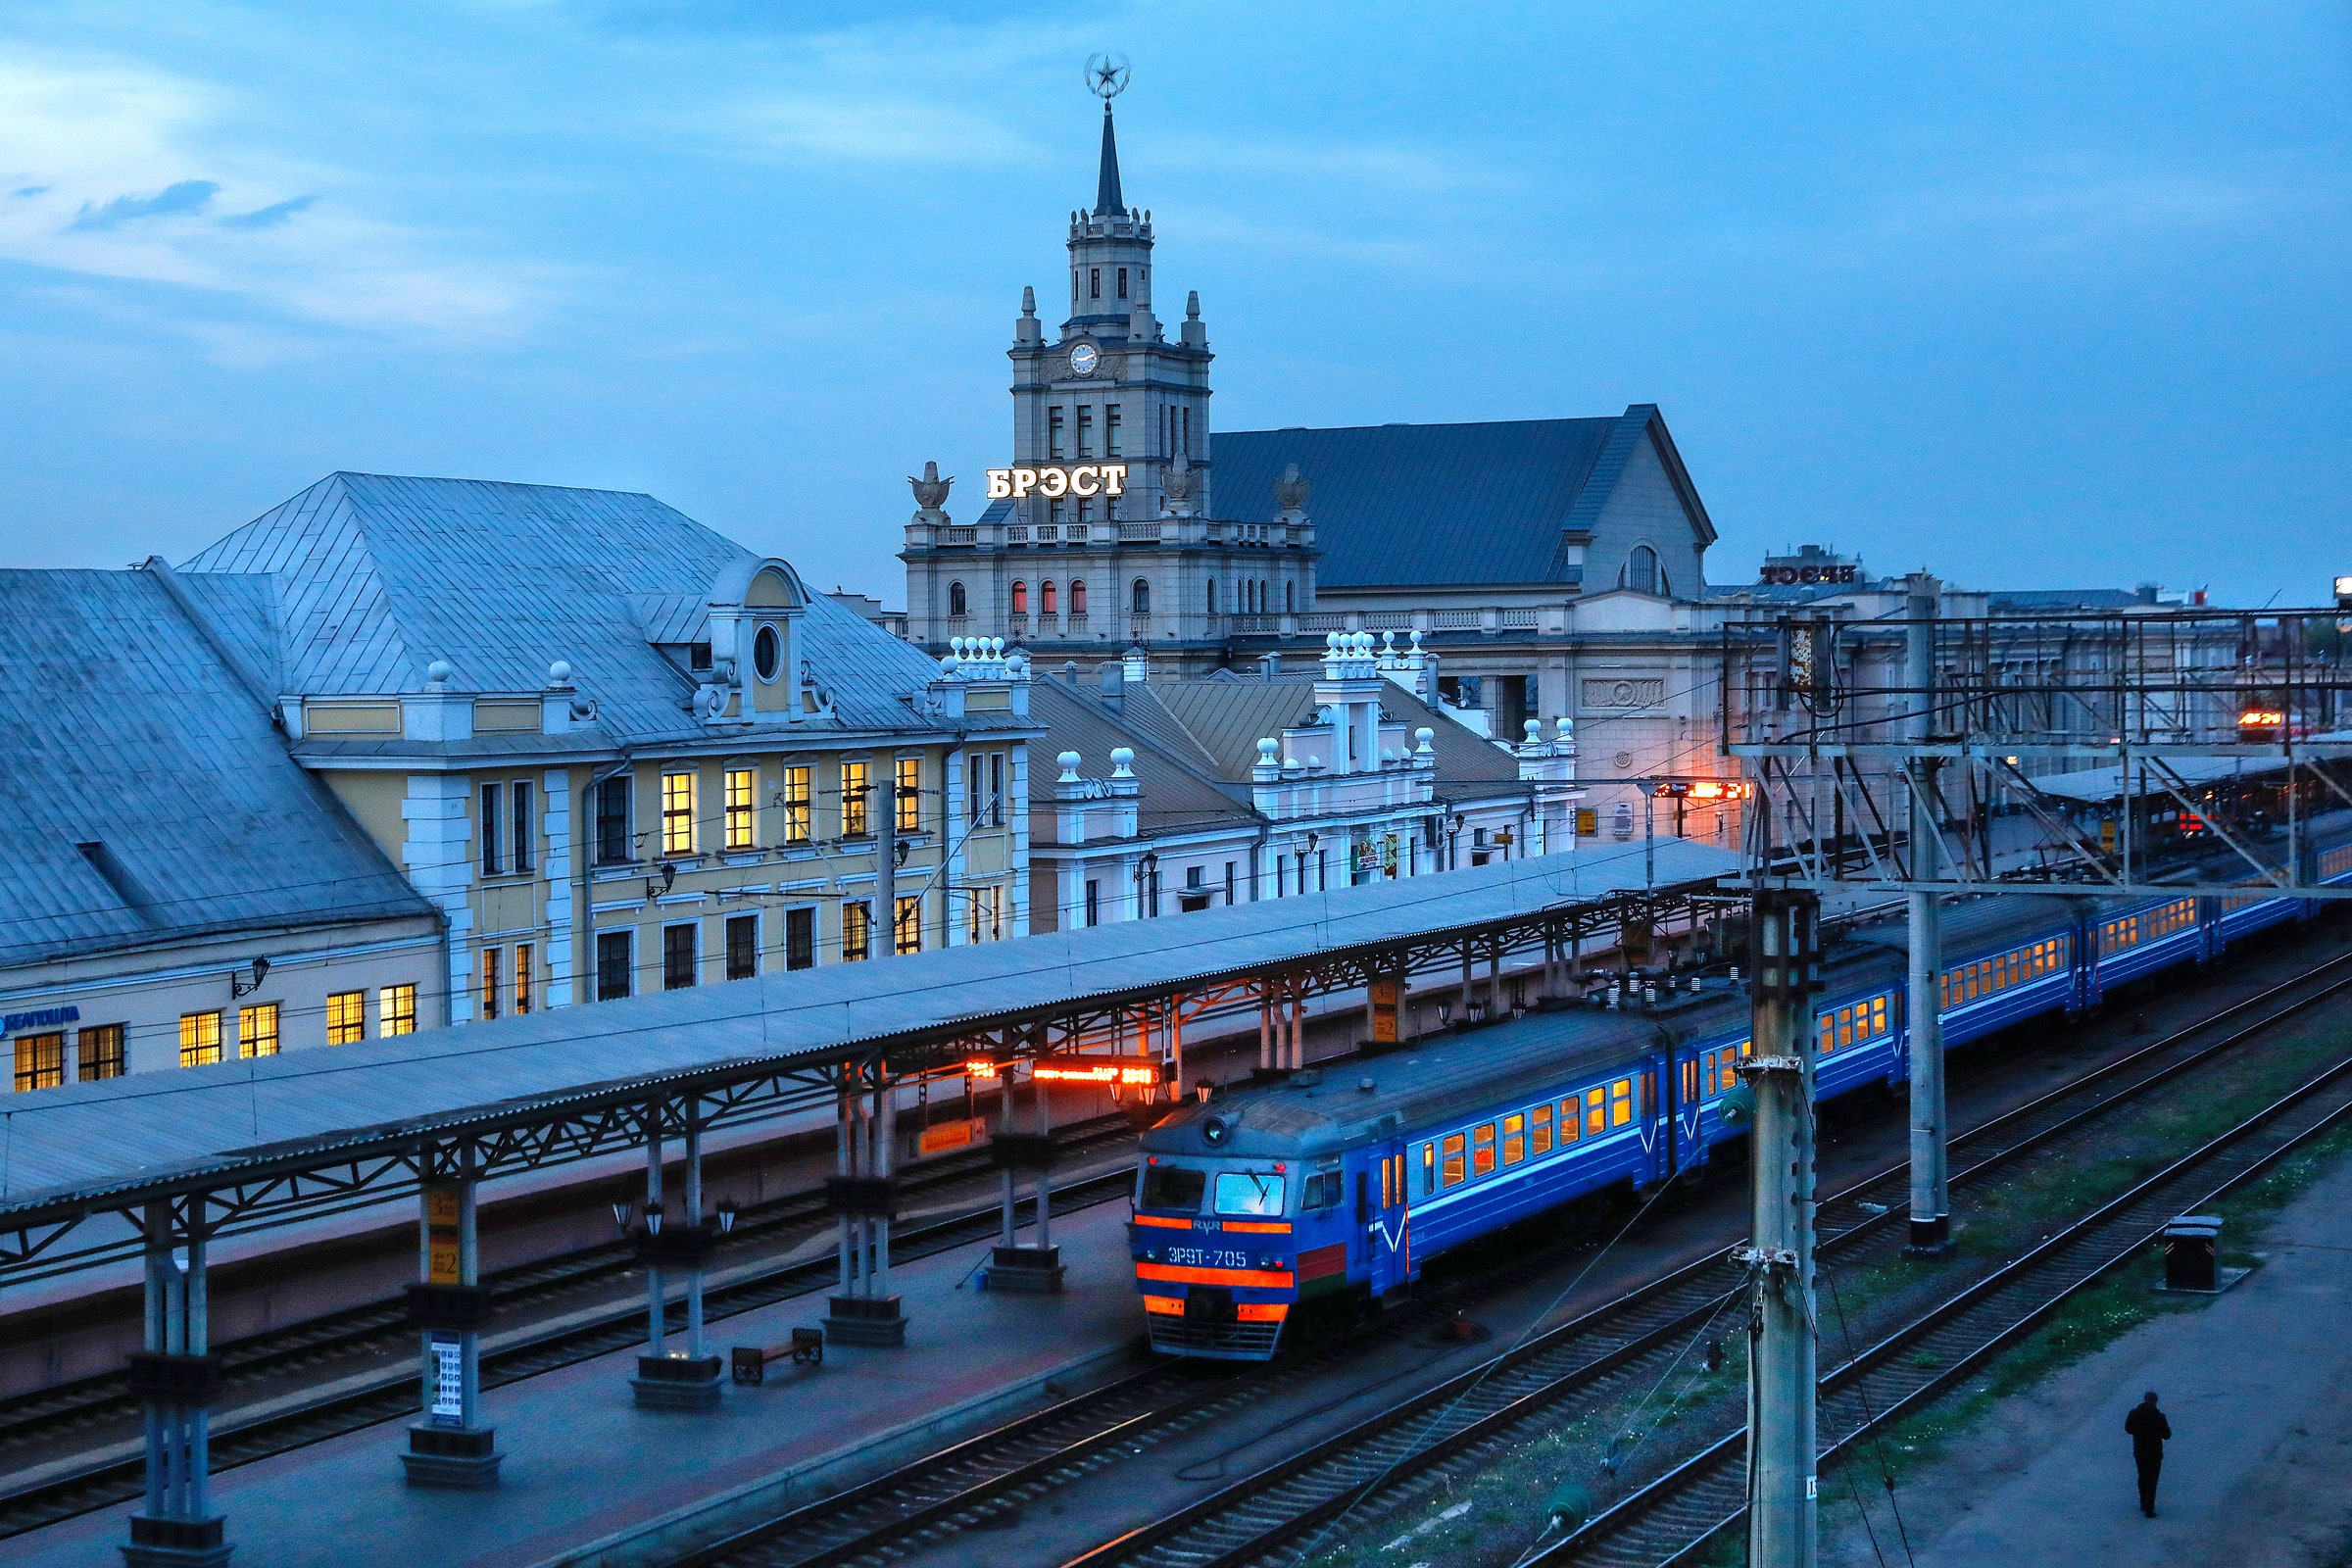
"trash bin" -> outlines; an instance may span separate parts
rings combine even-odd
[[[2182,1216],[2167,1225],[2164,1232],[2165,1281],[2167,1289],[2209,1292],[2218,1289],[2218,1240],[2223,1221],[2216,1216]]]

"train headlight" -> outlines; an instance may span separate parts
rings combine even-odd
[[[1210,1116],[1201,1123],[1200,1131],[1203,1141],[1212,1147],[1220,1146],[1227,1142],[1233,1129],[1222,1116]]]

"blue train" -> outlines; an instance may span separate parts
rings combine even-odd
[[[1648,1005],[1538,1013],[1483,1029],[1462,1045],[1347,1061],[1293,1080],[1179,1107],[1144,1135],[1129,1239],[1152,1348],[1194,1358],[1267,1359],[1302,1310],[1373,1301],[1413,1282],[1431,1258],[1513,1223],[1610,1188],[1640,1190],[1700,1165],[1742,1131],[1723,1124],[1718,1104],[1748,1049],[1749,1007],[1743,992],[1723,983]],[[1952,906],[1944,924],[1943,1029],[1947,1051],[2039,1015],[2080,1013],[2117,986],[2218,954],[2232,941],[2311,912],[2314,901],[2258,896],[2107,899],[2015,894]],[[1906,1078],[1904,924],[1893,919],[1859,928],[1830,953],[1818,1013],[1817,1094],[1824,1100]],[[2352,812],[2313,835],[2309,875],[2352,882]]]

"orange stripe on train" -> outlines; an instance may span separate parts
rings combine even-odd
[[[1290,1271],[1196,1267],[1138,1262],[1136,1266],[1138,1280],[1176,1283],[1235,1286],[1260,1288],[1291,1288],[1294,1284],[1294,1276]]]

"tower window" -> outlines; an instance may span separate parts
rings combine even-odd
[[[1094,428],[1094,412],[1090,407],[1079,406],[1076,416],[1076,452],[1081,459],[1094,456],[1093,446]]]
[[[1053,580],[1046,580],[1041,584],[1040,599],[1041,612],[1048,615],[1055,613],[1057,605],[1056,586]]]
[[[1122,453],[1120,409],[1118,405],[1107,405],[1104,412],[1104,457],[1117,458]]]
[[[1181,449],[1183,455],[1190,457],[1192,453],[1192,437],[1190,416],[1190,409],[1180,410],[1180,427]]]
[[[1205,608],[1208,613],[1215,614],[1217,608],[1217,587],[1215,578],[1209,578],[1206,582]]]
[[[1116,285],[1117,297],[1123,300],[1129,298],[1128,268],[1118,268],[1116,274]]]
[[[1048,412],[1048,457],[1057,459],[1064,457],[1064,426],[1065,420],[1064,410],[1058,406],[1052,406]]]
[[[1147,579],[1139,578],[1134,580],[1131,589],[1131,612],[1137,614],[1148,614],[1151,611],[1151,590]]]
[[[1086,585],[1083,579],[1073,579],[1069,585],[1070,610],[1073,614],[1082,614],[1086,612]]]
[[[1089,297],[1093,299],[1101,299],[1101,268],[1091,268],[1089,271]]]
[[[964,617],[968,612],[966,589],[960,581],[954,581],[949,584],[948,605],[948,612],[953,617]]]
[[[1297,612],[1297,585],[1294,581],[1285,583],[1285,612],[1292,613]]]
[[[1017,615],[1028,613],[1029,602],[1028,590],[1025,582],[1016,580],[1011,585],[1011,612]]]

